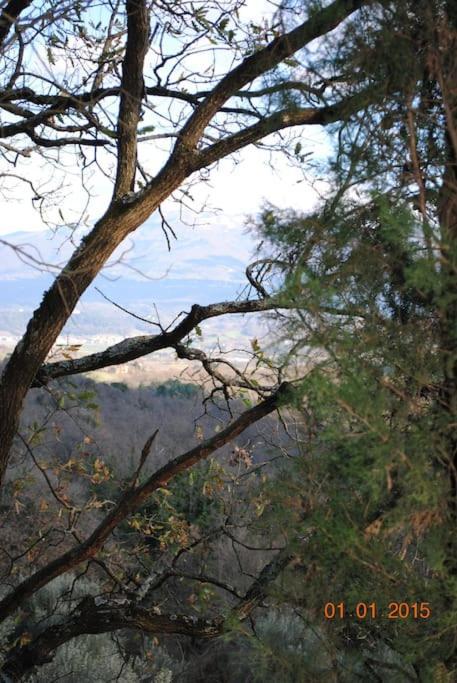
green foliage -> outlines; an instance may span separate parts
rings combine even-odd
[[[170,379],[159,385],[155,389],[157,395],[171,397],[183,397],[187,398],[192,397],[199,393],[199,389],[197,385],[190,383],[184,383],[176,379]]]
[[[258,522],[264,529],[307,540],[296,546],[297,562],[275,594],[279,601],[305,608],[314,625],[325,628],[330,647],[340,653],[349,649],[359,663],[352,680],[392,680],[405,669],[410,672],[402,680],[438,681],[440,670],[452,679],[457,670],[457,606],[455,518],[455,485],[457,397],[456,237],[442,211],[444,160],[449,138],[435,80],[430,77],[430,56],[437,48],[433,25],[438,19],[448,42],[439,43],[442,54],[456,43],[450,25],[444,22],[444,3],[389,3],[378,15],[364,11],[345,26],[344,36],[330,41],[321,54],[321,73],[341,78],[350,92],[368,86],[376,88],[380,99],[361,114],[334,127],[336,152],[325,170],[333,188],[317,208],[306,214],[265,206],[255,226],[262,244],[263,255],[272,259],[278,302],[290,311],[278,317],[277,351],[284,365],[299,369],[293,406],[303,425],[298,443],[300,453],[262,489],[266,504]],[[390,603],[430,603],[432,618],[387,618]],[[326,624],[322,612],[325,602],[345,603],[348,614]],[[359,602],[376,603],[380,615],[375,620],[352,617]],[[382,659],[388,647],[396,664],[389,670],[366,668],[369,650],[373,660]],[[344,680],[344,665],[335,657],[339,680]],[[448,191],[455,206],[456,184]],[[292,648],[291,665],[298,650]]]
[[[453,418],[439,400],[439,387],[444,381],[436,318],[440,307],[441,272],[418,246],[416,217],[405,205],[391,206],[387,197],[374,194],[367,205],[343,205],[331,215],[323,208],[325,231],[321,229],[323,218],[266,210],[263,215],[265,233],[281,264],[282,282],[280,296],[296,307],[282,331],[309,370],[297,386],[294,407],[304,414],[308,432],[301,443],[302,455],[284,467],[264,491],[270,502],[262,516],[264,527],[311,538],[298,552],[307,579],[290,574],[282,600],[306,605],[321,624],[324,602],[343,602],[351,612],[359,602],[376,603],[382,617],[366,621],[346,619],[332,623],[332,641],[340,649],[348,637],[355,650],[362,643],[376,649],[389,643],[406,664],[413,660],[424,672],[424,682],[435,666],[449,658],[457,625],[453,605],[457,599],[452,553],[454,529],[449,513],[449,477],[446,465],[447,434]],[[429,602],[433,610],[433,619],[387,619],[389,604],[395,601],[412,603]]]

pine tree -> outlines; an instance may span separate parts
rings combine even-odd
[[[338,81],[345,94],[366,87],[378,93],[362,110],[333,127],[335,150],[327,170],[333,188],[315,210],[306,214],[265,207],[256,225],[274,282],[280,281],[277,325],[284,364],[303,374],[295,402],[302,421],[299,454],[290,468],[282,470],[270,492],[272,503],[265,522],[281,530],[299,529],[307,542],[299,551],[298,574],[291,570],[282,599],[299,607],[302,614],[324,628],[337,653],[332,663],[342,680],[452,680],[456,672],[456,492],[457,436],[457,11],[452,2],[398,2],[357,14],[357,21],[329,41],[317,67],[323,84]],[[344,618],[324,619],[324,603],[344,604]]]

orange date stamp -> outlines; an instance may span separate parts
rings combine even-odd
[[[340,620],[349,617],[354,617],[359,620],[385,618],[392,620],[404,620],[408,619],[421,620],[429,619],[432,615],[432,610],[429,602],[401,602],[393,601],[388,604],[386,608],[382,609],[374,602],[360,602],[356,604],[353,610],[349,610],[344,602],[328,602],[324,605],[323,612],[325,620]]]

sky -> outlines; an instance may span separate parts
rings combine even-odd
[[[103,337],[98,343],[102,349],[110,333],[132,336],[131,320],[104,300],[97,288],[114,300],[150,318],[156,318],[152,305],[157,303],[162,321],[171,319],[191,302],[205,303],[233,298],[246,286],[244,270],[255,254],[256,240],[246,227],[250,217],[255,218],[266,202],[281,208],[293,208],[299,211],[310,210],[326,187],[322,181],[311,182],[311,163],[323,160],[331,150],[327,133],[319,126],[290,129],[286,135],[300,140],[305,160],[302,167],[287,160],[284,154],[250,146],[211,167],[205,181],[192,184],[186,210],[171,198],[162,204],[162,210],[176,233],[177,241],[170,240],[171,252],[160,229],[157,213],[153,215],[118,248],[106,267],[82,298],[60,341],[71,335],[90,340],[97,324]],[[75,244],[107,209],[112,192],[112,182],[99,172],[86,175],[87,194],[81,186],[81,177],[72,148],[62,148],[58,165],[54,167],[34,152],[16,169],[0,169],[20,173],[50,197],[45,212],[55,229],[52,233],[32,201],[34,193],[28,185],[12,176],[2,180],[0,237],[11,243],[25,245],[25,250],[37,258],[62,267],[70,256],[73,248],[68,239],[70,232],[66,226],[82,222],[84,227],[77,230]],[[18,258],[15,251],[0,243],[0,335],[17,338],[21,335],[31,310],[37,306],[51,279]],[[240,348],[247,344],[250,337],[263,335],[259,320],[242,322],[231,317],[223,331],[224,336],[237,335]],[[147,168],[149,162],[158,168],[167,156],[156,141],[141,144]],[[248,0],[243,17],[257,20],[271,4],[266,0]],[[64,83],[68,66],[57,62],[53,68]],[[115,261],[126,251],[119,266]],[[273,136],[263,142],[273,143]],[[55,275],[59,269],[49,271]]]
[[[328,148],[327,136],[320,128],[310,127],[299,132],[303,153],[309,153],[304,169],[292,168],[283,155],[278,153],[271,156],[269,152],[252,147],[243,150],[236,155],[236,163],[230,157],[211,169],[208,182],[194,185],[191,192],[193,198],[192,209],[181,212],[176,203],[169,200],[162,207],[178,236],[192,249],[193,242],[206,252],[201,255],[208,258],[214,253],[217,240],[213,239],[215,230],[220,240],[230,246],[230,251],[239,249],[239,258],[248,262],[255,245],[246,232],[246,218],[257,214],[265,201],[279,207],[292,207],[302,211],[311,208],[317,199],[316,189],[303,174],[310,161],[320,159]],[[88,197],[81,188],[72,152],[64,149],[61,157],[65,171],[59,174],[36,154],[32,154],[20,171],[39,189],[52,190],[53,206],[48,205],[47,213],[57,225],[76,223],[83,215],[87,231],[104,212],[111,196],[111,183],[99,174],[88,180],[91,197],[87,205]],[[33,191],[13,176],[3,182],[7,190],[0,199],[1,222],[0,236],[23,231],[29,232],[44,231],[48,228],[32,203]],[[267,0],[249,0],[243,12],[245,18],[259,19],[262,14],[271,12],[272,6]],[[157,228],[157,219],[152,217],[136,232],[140,241],[143,233]],[[167,262],[174,265],[180,257],[172,243],[172,251]],[[58,230],[55,238],[56,248],[64,233]],[[135,259],[135,246],[128,257]],[[166,252],[166,244],[164,239],[163,248]],[[155,149],[151,146],[151,156]]]
[[[292,167],[279,153],[275,154],[272,162],[268,152],[254,148],[247,148],[237,155],[237,164],[231,158],[221,161],[218,166],[211,169],[209,181],[193,188],[194,208],[201,216],[186,211],[185,222],[189,223],[195,220],[203,226],[212,223],[231,227],[236,231],[244,230],[244,221],[247,216],[256,214],[263,203],[269,202],[280,207],[293,207],[299,210],[308,210],[318,198],[316,191],[303,176],[303,171]],[[0,202],[1,216],[0,235],[21,231],[40,231],[48,229],[31,202],[32,194],[19,180],[9,179],[7,200],[3,196]],[[80,190],[75,168],[68,168],[62,180],[61,201],[57,202],[55,209],[71,219],[80,214],[81,205],[85,205],[86,197]],[[110,197],[110,183],[97,178],[97,183],[93,189],[94,193],[87,211],[87,222],[89,227],[105,210]],[[32,158],[28,163],[27,176],[44,188],[53,186],[57,178],[52,170],[44,168],[40,160]],[[319,159],[326,142],[325,133],[318,128],[303,131],[304,151],[308,150]],[[180,221],[176,208],[169,203],[167,207],[175,219],[174,227],[185,231],[185,224]],[[206,205],[206,210],[200,211]]]
[[[205,278],[226,281],[232,279],[239,283],[241,268],[232,269],[227,266],[227,259],[235,258],[247,266],[255,251],[256,242],[246,228],[248,216],[255,217],[264,202],[269,202],[279,207],[293,207],[299,210],[309,209],[318,198],[315,189],[304,178],[300,169],[290,167],[284,158],[277,154],[273,166],[269,163],[269,153],[253,148],[247,148],[239,155],[237,165],[229,158],[211,170],[208,183],[196,185],[192,191],[196,213],[187,211],[182,222],[176,205],[169,201],[163,207],[164,213],[176,232],[177,240],[172,240],[170,252],[157,224],[157,216],[153,216],[118,249],[112,260],[116,259],[126,249],[130,249],[123,261],[151,277],[191,278],[204,279],[201,262],[205,261]],[[2,223],[0,236],[12,232],[44,232],[46,228],[21,186],[21,193],[15,192],[15,201],[1,202]],[[8,269],[4,257],[0,255],[0,282],[6,283],[16,273],[17,278],[34,277],[38,274],[9,254]],[[111,188],[107,182],[105,187],[98,186],[88,212],[88,228],[104,212]],[[62,264],[71,253],[68,247],[58,250],[66,234],[63,230],[58,230],[52,240],[55,249],[54,253],[46,250],[46,261]],[[304,145],[318,157],[325,144],[325,135],[317,129],[305,133]],[[81,199],[77,190],[71,191],[71,175],[65,178],[67,202],[59,204],[64,215],[69,215],[68,205],[73,203],[78,209]],[[134,270],[126,267],[117,269],[116,275],[136,279],[144,279]],[[144,256],[151,253],[151,267],[147,268]],[[40,168],[31,164],[31,173],[39,176]],[[153,241],[145,250],[143,239],[152,237]],[[105,272],[109,277],[115,273],[108,267]],[[24,241],[15,235],[13,243]],[[205,204],[208,208],[202,212],[197,210]],[[11,260],[16,261],[17,268],[11,268]],[[27,236],[26,243],[34,242]]]

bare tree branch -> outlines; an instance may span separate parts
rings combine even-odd
[[[47,628],[29,643],[24,645],[19,644],[11,650],[0,672],[14,681],[18,681],[29,671],[35,667],[51,661],[57,648],[66,642],[81,635],[111,632],[121,629],[129,628],[152,634],[177,634],[190,636],[195,638],[212,639],[222,635],[226,629],[227,620],[222,617],[207,619],[191,616],[171,614],[161,614],[157,607],[147,608],[125,598],[114,600],[88,597],[83,600],[65,621]],[[288,548],[284,548],[266,565],[245,595],[230,612],[230,618],[242,621],[250,616],[266,597],[270,586],[292,559],[292,555]]]
[[[145,0],[126,0],[127,22],[127,41],[122,73],[120,107],[118,122],[118,155],[117,172],[114,189],[114,198],[120,198],[128,192],[134,190],[137,159],[137,128],[140,116],[141,104],[144,94],[143,67],[148,45],[148,33],[149,23]]]
[[[315,39],[333,30],[350,15],[365,4],[369,4],[368,0],[335,0],[331,4],[316,12],[303,23],[291,31],[273,40],[263,49],[246,58],[243,62],[224,77],[189,119],[181,130],[180,139],[176,145],[174,154],[185,153],[194,150],[205,128],[222,105],[233,95],[262,74],[272,69],[284,60]]]
[[[197,325],[206,320],[223,315],[262,312],[274,309],[277,305],[273,298],[248,301],[229,301],[212,304],[205,306],[193,305],[190,312],[170,331],[165,331],[160,334],[139,336],[126,339],[102,351],[81,358],[56,362],[43,365],[37,374],[32,386],[37,387],[45,385],[51,380],[59,377],[83,373],[114,365],[123,364],[165,348],[173,348],[189,334]]]
[[[141,485],[127,490],[118,503],[106,516],[87,539],[51,562],[27,578],[0,602],[0,622],[13,612],[26,600],[38,590],[55,578],[71,570],[81,563],[94,557],[102,547],[113,530],[129,515],[142,506],[154,491],[167,485],[169,481],[198,462],[205,459],[214,452],[235,438],[251,425],[277,409],[280,404],[285,401],[290,389],[290,383],[283,383],[271,396],[243,413],[224,429],[195,447],[171,460],[155,472]]]
[[[369,102],[373,103],[374,97],[381,98],[384,94],[378,90],[375,94],[371,88],[367,90],[328,106],[297,109],[287,109],[277,112],[253,125],[249,126],[234,134],[222,139],[210,146],[199,151],[195,157],[194,171],[206,167],[230,154],[258,141],[271,134],[294,126],[309,125],[327,125],[348,117],[358,111]]]

